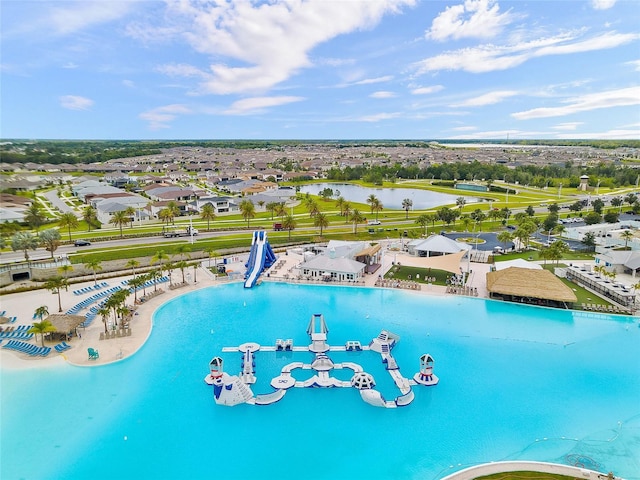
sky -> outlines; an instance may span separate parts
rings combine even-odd
[[[119,1],[115,0],[0,0],[0,137],[27,139],[327,139],[470,139],[640,139],[640,2],[636,0],[532,0],[510,1],[486,0],[216,0]]]

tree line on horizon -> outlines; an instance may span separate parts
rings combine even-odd
[[[470,141],[456,140],[271,140],[87,140],[43,140],[3,139],[0,143],[0,162],[13,163],[24,163],[28,162],[57,164],[64,163],[79,164],[101,162],[114,159],[159,154],[163,149],[179,147],[250,149],[258,148],[262,149],[279,150],[289,147],[312,145],[330,145],[337,148],[358,147],[396,147],[400,146],[410,148],[452,148]],[[503,145],[577,146],[604,149],[629,148],[640,148],[640,140],[477,140],[477,142],[487,142]]]

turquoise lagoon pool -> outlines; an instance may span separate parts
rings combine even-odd
[[[1,388],[0,478],[4,479],[190,479],[303,478],[436,479],[476,463],[520,459],[579,464],[632,479],[640,479],[640,330],[637,318],[588,315],[453,296],[433,297],[392,290],[265,283],[249,291],[236,284],[204,289],[167,302],[156,312],[151,338],[136,355],[116,364],[96,368],[62,367],[22,371],[2,370]],[[406,378],[414,375],[421,353],[431,353],[440,382],[436,387],[415,387],[416,397],[411,406],[386,410],[365,404],[354,389],[292,389],[274,406],[216,406],[211,388],[203,382],[211,357],[219,355],[225,359],[225,370],[234,373],[240,368],[240,353],[222,353],[222,348],[252,341],[272,346],[277,338],[292,338],[297,346],[309,344],[306,329],[311,314],[323,313],[329,326],[329,344],[342,344],[347,340],[369,341],[384,328],[401,335],[393,354]],[[255,393],[269,392],[268,383],[291,358],[308,362],[310,354],[257,353]],[[362,351],[355,360],[374,376],[386,398],[397,395],[376,354]]]

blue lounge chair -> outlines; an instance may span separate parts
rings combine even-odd
[[[97,360],[99,357],[99,352],[96,350],[90,347],[88,349],[89,360]]]

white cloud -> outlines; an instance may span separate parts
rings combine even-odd
[[[369,96],[372,98],[381,99],[393,98],[397,96],[396,93],[389,91],[378,91],[373,93]]]
[[[634,61],[630,61],[625,63],[625,65],[629,65],[633,67],[635,71],[640,71],[640,60],[636,60]]]
[[[227,2],[191,2],[174,0],[169,2],[168,15],[184,22],[180,37],[187,40],[196,51],[220,59],[229,59],[212,64],[206,72],[208,77],[200,86],[201,93],[225,94],[247,92],[263,92],[286,80],[303,68],[308,68],[312,66],[308,53],[319,45],[340,35],[375,26],[385,14],[400,12],[400,7],[413,5],[416,0],[382,0],[358,2],[329,2],[325,0],[256,3],[246,0]]]
[[[67,109],[74,110],[88,110],[94,105],[94,101],[88,98],[79,96],[71,95],[60,96],[60,103],[62,107]]]
[[[156,70],[166,75],[174,77],[205,77],[208,75],[198,68],[191,65],[185,64],[166,64],[166,65],[157,66]]]
[[[388,76],[384,76],[380,77],[364,79],[359,81],[354,82],[354,85],[365,85],[378,83],[382,83],[390,81],[393,79],[393,76],[389,75]]]
[[[487,44],[471,48],[466,48],[446,53],[425,59],[412,65],[418,75],[436,71],[447,70],[461,70],[473,73],[482,73],[513,68],[533,58],[551,55],[562,55],[613,48],[640,39],[640,34],[634,33],[625,34],[613,32],[609,32],[588,39],[578,40],[579,33],[569,33],[531,41],[502,46]]]
[[[172,104],[159,107],[140,114],[139,118],[147,121],[151,130],[156,130],[169,128],[169,123],[175,119],[179,115],[184,115],[193,113],[189,107],[181,104]]]
[[[459,135],[449,137],[452,139],[483,140],[487,139],[526,138],[540,138],[541,132],[524,132],[520,130],[512,129],[507,130],[488,130]]]
[[[260,112],[270,107],[274,107],[290,103],[297,102],[304,100],[304,97],[288,96],[277,96],[275,97],[256,97],[243,99],[235,102],[223,113],[230,115],[241,115]]]
[[[576,127],[583,125],[583,122],[568,122],[564,123],[558,124],[550,128],[557,130],[566,131],[574,131],[578,128]]]
[[[126,79],[122,81],[122,85],[128,88],[133,88],[135,87],[135,83],[131,80]]]
[[[448,7],[433,20],[431,27],[426,33],[426,38],[438,41],[443,41],[451,38],[455,39],[468,38],[491,38],[501,32],[504,27],[512,22],[513,18],[510,12],[499,13],[500,8],[497,2],[493,0],[467,0],[462,4]]]
[[[130,1],[77,1],[72,3],[64,2],[65,7],[56,7],[50,10],[46,16],[46,25],[54,30],[57,35],[69,35],[97,24],[106,23],[123,17],[130,12],[135,3]]]
[[[604,10],[612,8],[615,4],[617,0],[591,0],[592,7],[597,10]]]
[[[570,115],[575,113],[605,108],[640,105],[640,87],[631,87],[623,89],[614,90],[585,95],[569,99],[565,102],[567,105],[556,107],[542,107],[512,114],[513,117],[519,120],[526,120],[536,118],[544,118]]]
[[[472,98],[458,104],[452,105],[454,107],[473,107],[490,105],[502,102],[505,99],[519,94],[515,91],[495,91],[476,97]]]
[[[432,86],[415,88],[411,90],[411,94],[416,95],[422,95],[436,93],[444,89],[444,86],[440,85],[434,85]]]
[[[615,129],[601,132],[582,132],[574,134],[558,134],[557,137],[563,139],[603,139],[607,140],[624,139],[638,139],[640,136],[640,129],[631,130],[625,129]]]
[[[468,131],[472,131],[477,130],[477,127],[473,126],[459,126],[461,127],[456,127],[452,128],[452,131],[457,131],[461,132]]]
[[[357,118],[358,121],[369,122],[373,123],[385,120],[396,118],[400,116],[400,113],[382,113],[370,115],[362,116]]]

